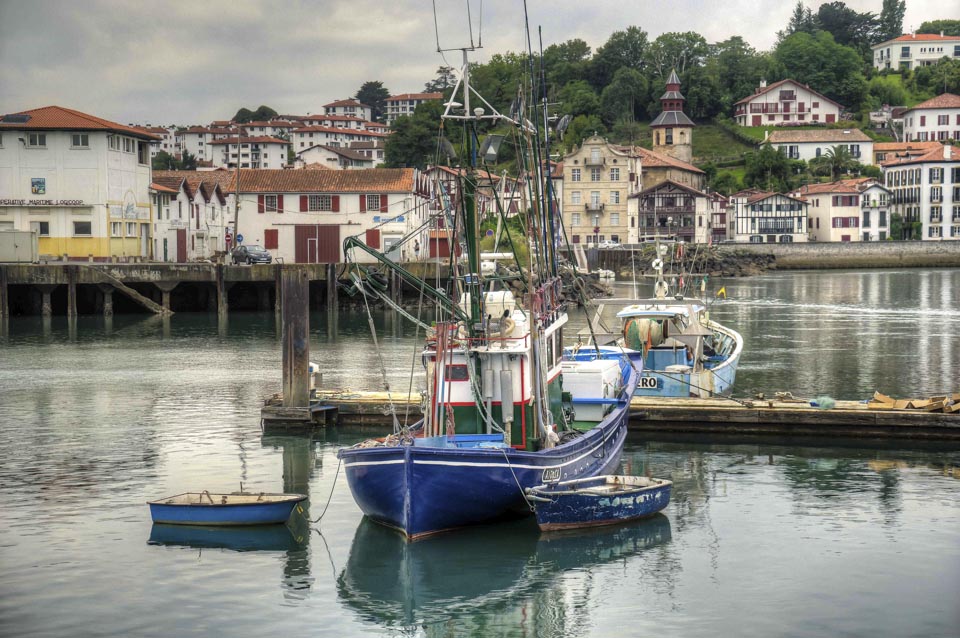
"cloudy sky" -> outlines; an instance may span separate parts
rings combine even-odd
[[[381,80],[392,93],[420,91],[444,60],[437,52],[432,0],[0,0],[0,114],[56,104],[124,123],[199,124],[231,117],[241,105],[252,109],[264,103],[283,113],[317,113],[326,102],[352,96],[365,80]],[[789,0],[528,0],[531,28],[542,27],[544,45],[581,37],[596,49],[615,31],[635,24],[648,32],[651,40],[663,32],[695,30],[712,43],[739,34],[759,50],[772,47],[776,31],[785,27],[794,3]],[[495,52],[524,49],[522,0],[472,0],[474,30],[479,31],[481,3],[483,49],[474,58],[482,62]],[[465,0],[435,0],[443,47],[463,46],[466,39]],[[931,0],[907,0],[906,29],[929,19],[960,17],[954,3]],[[848,0],[847,5],[857,10],[880,12],[882,0]],[[445,54],[449,63],[459,66],[459,52]],[[820,3],[807,1],[814,11]]]

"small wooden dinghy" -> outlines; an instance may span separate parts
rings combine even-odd
[[[535,486],[526,490],[527,497],[535,506],[538,525],[542,531],[593,526],[609,525],[653,515],[666,507],[670,499],[672,482],[668,480],[636,476],[603,475]]]
[[[153,522],[180,525],[232,526],[239,525],[257,525],[283,523],[288,519],[294,507],[308,497],[300,494],[279,494],[240,492],[221,494],[205,491],[197,493],[185,493],[148,502]]]

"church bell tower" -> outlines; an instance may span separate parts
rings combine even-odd
[[[670,156],[674,158],[688,163],[692,162],[692,135],[695,124],[683,111],[685,100],[684,96],[680,93],[680,80],[673,69],[666,83],[666,91],[660,99],[662,111],[651,124],[651,128],[653,136],[653,150]]]

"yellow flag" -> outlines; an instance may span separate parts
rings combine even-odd
[[[716,296],[719,297],[722,295],[725,300],[727,297],[726,291],[725,287],[723,287],[717,291]]]

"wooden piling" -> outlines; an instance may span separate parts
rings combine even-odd
[[[78,315],[77,306],[77,266],[66,266],[66,273],[68,281],[67,287],[68,289],[67,306],[67,317],[75,317]]]
[[[103,317],[112,317],[114,313],[112,296],[113,296],[114,287],[108,284],[98,284],[98,287],[103,297]]]
[[[336,309],[338,305],[337,274],[336,264],[328,264],[326,268],[326,280],[327,294],[326,305],[327,309]]]
[[[0,318],[4,318],[9,316],[9,302],[7,278],[7,271],[5,266],[0,265]]]
[[[303,268],[288,267],[281,270],[281,282],[282,308],[281,315],[282,331],[281,336],[283,383],[283,407],[305,407],[309,403],[309,281],[307,273]]]
[[[225,282],[224,273],[225,268],[224,264],[216,264],[216,279],[217,307],[218,317],[226,317],[228,313],[228,287]]]

